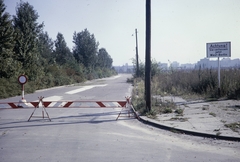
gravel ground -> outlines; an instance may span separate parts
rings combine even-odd
[[[215,101],[207,103],[208,106],[209,104],[209,109],[206,111],[208,111],[214,115],[215,113],[216,117],[222,118],[221,119],[221,121],[226,125],[232,126],[233,127],[232,129],[240,134],[240,101],[234,100],[225,100],[223,101]]]
[[[192,101],[187,101],[180,97],[164,96],[166,97],[161,97],[162,102],[163,101],[170,102],[168,101],[173,102],[177,104],[177,108],[185,109],[185,110],[190,108],[190,109],[194,108],[199,110],[199,113],[206,113],[213,116],[217,118],[220,118],[222,123],[227,127],[231,129],[233,130],[231,131],[237,132],[240,136],[240,100],[227,100],[211,101],[207,101],[207,102],[202,100]],[[173,116],[175,116],[173,112],[172,114]],[[172,115],[171,114],[167,114],[170,115]]]

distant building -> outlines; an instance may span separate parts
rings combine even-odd
[[[180,64],[178,62],[174,61],[175,62],[172,62],[170,66],[174,69],[178,69]]]
[[[207,58],[204,58],[197,62],[196,67],[197,68],[218,68],[218,60],[211,60]],[[220,67],[226,68],[233,67],[240,67],[240,60],[238,59],[231,60],[230,58],[222,58],[224,59],[220,60]]]
[[[193,69],[195,66],[195,64],[192,64],[189,63],[185,64],[181,64],[180,67],[182,69]]]
[[[202,58],[204,59],[200,59],[196,64],[185,63],[187,64],[181,64],[175,61],[171,63],[170,62],[170,66],[168,66],[168,63],[163,63],[159,62],[158,65],[159,68],[165,71],[167,70],[180,69],[197,69],[202,68],[200,69],[213,68],[218,68],[218,60],[211,60],[207,58]],[[235,59],[231,60],[230,58],[222,58],[220,61],[220,66],[223,68],[236,67],[240,68],[240,59]],[[114,66],[115,70],[119,73],[134,73],[134,67],[135,66],[126,64],[122,66]]]
[[[158,68],[164,70],[168,70],[168,64],[167,63],[163,63],[159,62],[158,64]]]
[[[134,69],[132,65],[129,66],[126,62],[126,64],[122,66],[113,66],[115,70],[119,73],[133,73],[133,69]]]

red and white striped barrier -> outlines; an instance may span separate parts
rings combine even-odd
[[[7,109],[10,108],[16,109],[21,108],[34,108],[34,110],[28,120],[29,122],[32,117],[37,107],[38,108],[42,107],[42,117],[44,120],[44,112],[45,112],[49,120],[51,121],[51,120],[45,108],[122,108],[122,109],[118,115],[117,120],[116,118],[117,121],[124,109],[128,112],[128,116],[130,117],[131,111],[131,100],[130,102],[131,97],[125,97],[126,99],[126,101],[43,101],[44,96],[43,98],[42,96],[40,97],[39,98],[39,102],[9,102],[1,103],[0,101],[0,109],[3,108]],[[133,112],[136,118],[137,117],[139,116],[134,112]]]
[[[127,101],[44,101],[43,103],[42,101],[43,106],[46,108],[121,108],[126,107]],[[15,102],[7,102],[5,103],[0,103],[0,108],[11,108],[15,109],[20,108],[33,108],[38,107],[41,103],[37,102]]]

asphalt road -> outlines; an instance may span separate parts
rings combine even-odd
[[[124,114],[116,122],[116,118],[121,109],[117,108],[57,108],[53,109],[47,109],[52,121],[40,119],[34,119],[29,122],[27,120],[33,109],[0,109],[0,162],[28,162],[33,161],[40,162],[45,161],[52,162],[81,161],[85,162],[102,161],[106,162],[135,161],[166,162],[219,161],[229,161],[236,162],[240,161],[240,144],[237,142],[221,141],[178,134],[158,129],[144,124],[133,118],[129,118]],[[67,86],[55,88],[48,90],[42,90],[30,95],[26,95],[26,101],[36,101],[38,96],[43,96],[47,99],[64,100],[124,100],[124,97],[130,95],[131,89],[131,85],[126,83],[126,79],[130,75],[120,75],[119,77],[97,80],[88,82],[81,86]],[[20,96],[8,99],[3,101],[18,101]],[[41,114],[41,112],[36,111],[35,114]]]

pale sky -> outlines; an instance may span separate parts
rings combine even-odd
[[[240,58],[240,0],[151,0],[151,57],[158,62],[167,63],[176,61],[182,64],[187,63],[195,63],[201,59],[206,57],[206,43],[215,42],[231,42],[231,59]],[[45,26],[43,31],[47,31],[50,37],[55,41],[58,32],[62,33],[68,46],[71,50],[74,45],[72,42],[74,31],[79,32],[87,28],[90,33],[95,35],[96,40],[100,43],[99,48],[105,48],[113,59],[113,66],[124,65],[125,63],[132,64],[132,58],[136,58],[136,50],[135,29],[138,29],[138,49],[140,61],[145,62],[145,6],[146,0],[23,0],[24,2],[28,1],[38,13],[39,16],[38,23],[44,22]],[[21,0],[4,0],[7,7],[6,11],[12,15],[16,14],[16,5]]]

